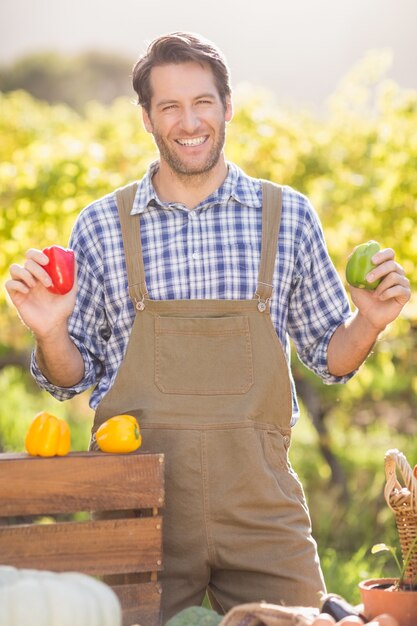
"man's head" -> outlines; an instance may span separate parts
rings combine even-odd
[[[176,33],[156,39],[150,46],[146,55],[139,60],[134,69],[133,81],[142,109],[143,122],[147,131],[152,133],[160,154],[160,172],[165,171],[166,165],[171,173],[197,182],[198,177],[221,179],[225,169],[223,150],[225,138],[225,125],[233,116],[227,67],[214,46],[199,39],[193,35]]]
[[[150,45],[146,53],[138,60],[133,69],[132,82],[138,97],[138,102],[149,115],[151,106],[152,90],[150,77],[152,68],[159,66],[192,62],[209,67],[212,71],[220,98],[225,108],[231,93],[229,70],[219,50],[210,42],[194,34],[178,32],[156,38]]]

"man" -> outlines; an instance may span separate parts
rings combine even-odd
[[[139,183],[92,203],[78,218],[70,241],[78,262],[78,282],[65,297],[48,293],[49,277],[43,269],[48,259],[38,250],[29,250],[24,266],[12,265],[7,289],[21,317],[37,340],[31,369],[40,385],[63,401],[96,384],[90,400],[96,411],[93,432],[106,418],[118,413],[132,413],[142,426],[144,450],[166,453],[166,507],[164,525],[163,622],[186,606],[200,604],[207,589],[214,606],[221,613],[240,603],[260,600],[291,605],[318,605],[324,585],[303,490],[286,457],[293,427],[298,417],[298,405],[289,367],[288,335],[292,338],[302,360],[327,383],[346,382],[365,359],[383,329],[397,317],[411,295],[408,281],[389,248],[374,255],[375,268],[367,279],[383,278],[375,292],[351,289],[357,311],[351,315],[347,297],[327,253],[319,221],[307,198],[290,188],[263,185],[224,159],[225,124],[233,117],[227,66],[215,46],[194,35],[175,33],[155,40],[133,69],[133,81],[146,128],[155,138],[160,157]]]

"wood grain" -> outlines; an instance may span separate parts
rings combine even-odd
[[[1,561],[3,565],[15,565],[18,561],[19,567],[62,571],[80,571],[93,575],[153,571],[161,570],[162,530],[162,519],[158,516],[149,518],[43,524],[34,524],[19,526],[8,526],[0,528],[0,547]]]
[[[78,511],[100,511],[116,509],[120,510],[162,507],[164,503],[164,489],[163,478],[164,460],[163,455],[142,453],[125,454],[121,455],[88,452],[84,453],[72,453],[64,457],[53,457],[49,458],[31,457],[25,454],[0,454],[0,516],[7,516],[68,513]]]

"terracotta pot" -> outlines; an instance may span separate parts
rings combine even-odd
[[[364,608],[364,613],[368,620],[386,612],[396,618],[400,626],[417,626],[417,591],[392,590],[392,586],[395,582],[395,579],[371,579],[363,581],[359,583],[359,588]]]

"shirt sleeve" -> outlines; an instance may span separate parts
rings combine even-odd
[[[76,344],[84,360],[85,374],[81,382],[73,387],[59,387],[49,382],[42,373],[36,361],[34,352],[32,353],[30,367],[31,373],[40,388],[46,390],[55,398],[60,401],[64,401],[70,399],[76,395],[81,393],[91,387],[95,382],[95,377],[92,362],[83,346]]]
[[[310,202],[305,198],[305,210],[295,267],[295,275],[289,310],[288,325],[289,333],[294,342],[299,357],[304,364],[315,373],[327,384],[347,382],[354,374],[356,370],[344,376],[338,377],[331,374],[328,369],[327,362],[328,345],[335,330],[352,315],[348,298],[340,278],[329,256],[320,221]]]

